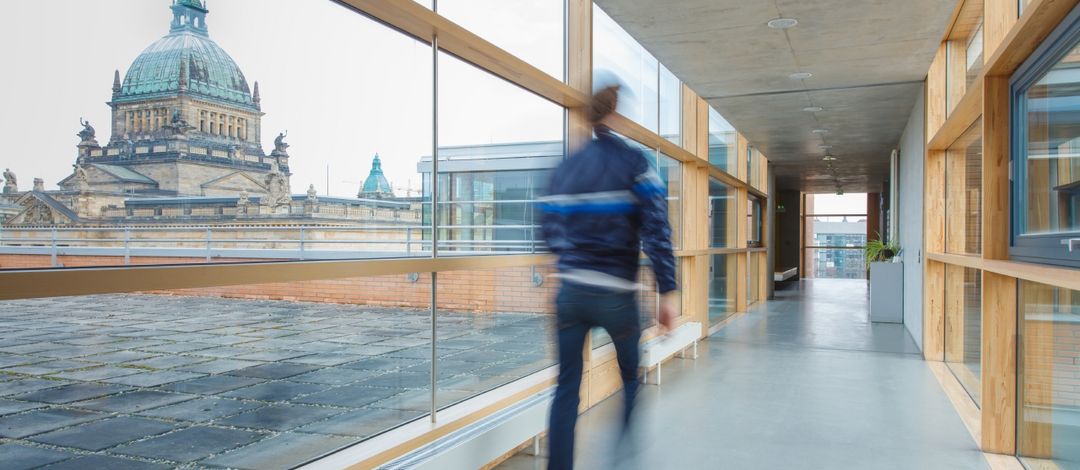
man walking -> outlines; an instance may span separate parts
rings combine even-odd
[[[629,426],[638,385],[639,345],[641,333],[636,295],[640,253],[643,249],[651,263],[662,299],[659,311],[659,324],[669,330],[674,320],[675,269],[667,211],[666,191],[661,180],[644,155],[613,135],[606,122],[616,110],[619,86],[609,86],[593,95],[587,112],[597,138],[565,161],[554,171],[549,196],[542,198],[542,231],[548,246],[558,257],[558,269],[562,284],[556,300],[558,349],[560,365],[557,388],[549,421],[549,470],[568,470],[574,467],[574,431],[578,415],[585,337],[594,326],[604,328],[613,340],[624,388],[623,433]]]

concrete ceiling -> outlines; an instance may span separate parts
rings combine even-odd
[[[834,192],[837,179],[846,192],[879,191],[888,175],[889,154],[896,147],[957,0],[596,0],[597,4],[656,57],[715,108],[769,158],[776,171],[778,188],[817,192]],[[785,30],[770,29],[765,23],[777,17],[797,18],[798,26]],[[827,151],[837,158],[834,172],[825,165],[823,145],[833,146]],[[791,73],[808,72],[814,76],[804,80],[791,79]],[[825,108],[820,112],[806,112],[802,109],[813,106]],[[816,129],[828,129],[825,135],[812,133]]]

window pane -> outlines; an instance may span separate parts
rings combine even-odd
[[[723,183],[710,177],[709,184],[710,216],[710,246],[714,248],[720,248],[733,247],[737,213],[735,209],[736,199],[736,193]]]
[[[438,378],[437,403],[439,408],[444,408],[556,364],[554,307],[552,303],[559,288],[558,279],[550,276],[556,271],[552,265],[445,272],[438,274],[437,359],[436,366]]]
[[[979,119],[946,151],[946,176],[949,183],[946,189],[946,250],[951,253],[972,254],[981,254],[982,151],[981,118]]]
[[[274,466],[288,469],[427,415],[430,408],[430,317],[431,277],[425,274],[414,277],[399,275],[163,291],[146,293],[0,301],[0,323],[22,326],[0,331],[0,341],[9,346],[0,355],[4,393],[30,407],[20,419],[45,422],[57,413],[75,414],[81,422],[67,431],[87,438],[76,449],[72,440],[44,441],[69,454],[83,453],[87,442],[114,448],[116,455],[133,455],[154,460],[168,467],[262,468],[267,454],[274,453]],[[29,432],[5,423],[5,436],[24,438],[41,430]],[[496,335],[482,336],[494,342]],[[276,452],[284,446],[292,452]]]
[[[806,278],[857,279],[866,279],[867,273],[864,252],[862,248],[807,248],[805,252],[807,269]]]
[[[748,247],[762,247],[762,237],[763,225],[761,200],[756,196],[752,195],[748,195],[748,199],[747,216],[748,220],[747,227],[747,243]]]
[[[735,275],[737,271],[736,264],[736,255],[715,254],[711,256],[709,284],[709,319],[710,325],[714,325],[734,313],[736,303],[735,298],[736,280]]]
[[[737,173],[737,135],[735,129],[714,109],[709,107],[709,162],[721,170],[733,175]]]
[[[853,216],[809,216],[805,218],[805,226],[806,242],[808,246],[835,247],[860,248],[866,246],[867,236],[867,220],[865,215],[857,215]]]
[[[981,271],[975,269],[952,265],[946,265],[946,288],[945,357],[946,363],[977,405],[981,405],[981,349],[982,345],[981,288]]]
[[[659,65],[656,59],[650,54],[620,26],[597,6],[593,6],[593,53],[594,87],[608,85],[615,79],[625,87],[620,94],[617,111],[624,116],[640,124],[650,130],[658,133],[658,111]]]
[[[681,246],[682,226],[681,222],[682,177],[682,163],[662,153],[659,155],[658,168],[658,172],[667,189],[668,209],[669,219],[672,231],[671,235],[673,246],[677,249]]]
[[[477,35],[556,78],[563,79],[564,59],[564,6],[562,1],[554,0],[438,0],[436,12]]]
[[[682,145],[681,137],[682,117],[682,85],[678,78],[660,63],[660,113],[659,134],[664,138],[678,145]]]
[[[1077,101],[1080,96],[1077,86],[1080,82],[1080,62],[1077,58],[1078,47],[1031,86],[1022,97],[1026,109],[1025,124],[1027,141],[1020,146],[1024,165],[1025,177],[1021,182],[1020,234],[1042,234],[1076,232],[1080,230],[1080,122],[1076,118],[1080,111]]]
[[[0,31],[0,40],[38,45],[6,58],[6,67],[39,72],[13,75],[0,92],[5,106],[0,125],[25,136],[8,143],[9,152],[36,156],[10,164],[8,200],[0,204],[0,212],[10,216],[1,232],[0,251],[12,258],[0,267],[165,264],[275,260],[430,256],[421,214],[427,206],[417,163],[431,145],[431,47],[332,2],[233,1],[209,3],[209,12],[190,1],[170,8],[170,2],[118,0],[106,8],[92,2],[70,2],[59,17],[53,4],[29,2],[18,7],[24,21]],[[112,22],[121,11],[131,26],[84,35],[82,25]],[[379,73],[371,73],[371,64],[381,64]]]
[[[1080,465],[1080,391],[1076,386],[1080,379],[1080,347],[1080,292],[1020,280],[1020,364],[1018,453],[1031,468],[1075,468]],[[1050,459],[1054,464],[1044,465]]]
[[[968,40],[966,51],[966,89],[970,89],[983,67],[984,61],[984,42],[983,25],[981,22],[974,32]]]
[[[463,255],[483,253],[531,253],[542,249],[537,228],[538,218],[536,200],[546,193],[551,171],[563,158],[563,108],[444,53],[440,53],[439,133],[440,255]],[[431,173],[430,156],[421,162],[420,171],[427,175]]]

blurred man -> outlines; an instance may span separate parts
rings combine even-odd
[[[617,107],[619,86],[607,86],[593,95],[587,112],[597,138],[560,165],[553,173],[549,196],[542,199],[542,230],[548,246],[558,257],[558,269],[562,284],[556,300],[558,346],[560,370],[549,422],[549,469],[567,470],[573,467],[575,426],[577,422],[585,337],[594,326],[604,328],[613,340],[624,388],[623,434],[628,430],[638,386],[639,344],[641,332],[636,294],[640,253],[642,248],[651,262],[662,298],[658,322],[666,330],[671,328],[675,315],[674,292],[676,288],[675,272],[665,188],[656,171],[641,152],[630,147],[612,133],[606,123]]]

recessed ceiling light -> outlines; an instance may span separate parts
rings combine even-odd
[[[775,29],[788,29],[793,27],[798,24],[798,20],[794,18],[776,18],[767,22],[768,27]]]
[[[825,155],[823,159],[824,161],[831,162],[836,160],[837,159],[833,156],[831,155]]]
[[[811,131],[811,132],[815,134],[825,134],[829,133],[829,130],[825,129],[815,129]]]
[[[807,107],[804,107],[803,110],[805,112],[811,112],[813,113],[820,112],[824,109],[823,108],[819,106],[811,106]]]
[[[790,78],[794,80],[804,80],[813,77],[813,74],[808,72],[797,72],[789,75]]]
[[[834,147],[831,145],[820,145],[819,148],[823,150],[828,150]]]

